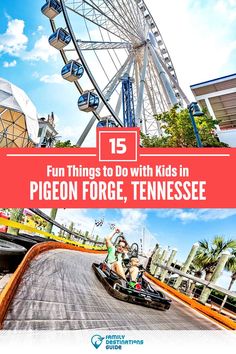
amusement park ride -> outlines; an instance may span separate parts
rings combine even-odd
[[[97,119],[99,127],[140,127],[143,133],[151,135],[161,135],[162,133],[159,123],[154,116],[168,110],[175,104],[182,106],[190,103],[179,85],[175,69],[166,46],[158,28],[152,16],[143,0],[75,0],[48,0],[41,9],[43,14],[49,18],[53,33],[49,38],[49,44],[59,50],[65,64],[61,73],[64,79],[74,83],[80,94],[78,106],[81,111],[94,113],[76,145],[80,147]],[[106,52],[116,69],[114,76],[108,80],[107,85],[102,89],[95,78],[97,69],[88,64],[85,53],[90,51],[94,53],[98,60],[102,70],[108,79],[109,67],[100,60],[97,53]],[[79,16],[83,19],[89,40],[78,39],[77,35],[78,31]],[[86,76],[86,83],[92,86],[91,90],[81,88],[82,76]],[[92,39],[94,32],[100,34],[101,40]],[[55,22],[56,17],[62,26],[57,26]],[[89,31],[88,23],[93,26],[93,30]],[[85,36],[85,32],[80,29],[81,37]]]

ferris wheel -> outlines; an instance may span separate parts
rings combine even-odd
[[[151,135],[161,135],[162,133],[159,123],[154,116],[167,111],[175,104],[190,104],[181,88],[178,81],[174,66],[167,48],[155,21],[143,0],[47,0],[42,9],[42,13],[49,18],[53,32],[49,39],[49,43],[60,51],[64,64],[61,73],[64,79],[74,83],[79,92],[78,107],[82,112],[92,112],[92,116],[76,145],[81,146],[96,121],[98,126],[115,126],[126,127],[135,126],[140,127],[143,133]]]

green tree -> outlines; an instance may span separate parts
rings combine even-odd
[[[46,226],[47,228],[47,221],[45,220],[41,217],[37,215],[32,215],[32,219],[35,223],[37,228],[38,227],[41,230],[45,228]]]
[[[229,250],[236,251],[236,241],[231,239],[225,241],[223,236],[215,236],[211,243],[206,240],[199,241],[200,246],[194,258],[193,262],[193,266],[195,265],[197,270],[200,271],[200,270],[205,272],[205,280],[210,281],[213,273],[220,257],[223,251]]]
[[[76,147],[74,144],[73,146],[70,140],[62,141],[61,142],[60,140],[56,142],[55,147],[58,148],[69,148]]]
[[[226,270],[230,272],[231,272],[231,282],[230,282],[228,290],[232,290],[231,289],[233,285],[236,280],[236,251],[235,248],[232,252],[231,256],[226,264]]]
[[[24,208],[17,208],[15,209],[11,209],[10,216],[10,220],[13,221],[20,223],[23,221],[23,216]],[[8,232],[15,235],[18,235],[19,231],[19,229],[12,227],[8,227]]]
[[[195,138],[193,127],[190,118],[188,109],[179,110],[178,106],[176,105],[169,111],[156,116],[155,117],[159,123],[163,133],[163,136],[147,136],[141,133],[142,145],[145,147],[197,147],[196,136]],[[204,116],[199,117],[195,117],[196,124],[201,138],[202,143],[204,147],[227,147],[228,145],[224,143],[220,142],[218,138],[214,132],[216,128],[216,126],[219,122],[205,114]]]

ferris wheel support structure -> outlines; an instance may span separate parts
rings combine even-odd
[[[136,126],[139,127],[141,122],[139,117],[141,117],[142,105],[144,92],[145,84],[145,80],[146,72],[148,61],[148,50],[147,46],[145,46],[144,53],[144,60],[140,78],[139,90],[137,94],[138,94],[136,110]]]
[[[47,7],[57,4],[57,12],[51,16],[43,13],[49,17],[53,31],[58,30],[53,18],[62,13],[65,25],[61,31],[68,34],[71,40],[71,44],[59,48],[65,65],[70,63],[70,58],[79,62],[83,66],[87,81],[86,86],[90,85],[101,101],[94,110],[92,116],[76,145],[81,146],[96,121],[102,121],[103,117],[109,115],[117,125],[123,128],[124,124],[121,117],[122,91],[121,77],[128,72],[133,82],[134,107],[135,125],[140,127],[145,134],[154,135],[162,135],[160,124],[155,118],[155,116],[168,110],[176,104],[189,104],[188,99],[181,88],[168,50],[154,19],[143,0],[47,0]],[[81,96],[88,88],[77,79],[74,83]],[[94,54],[94,64],[89,63],[89,53]],[[99,67],[105,79],[98,78]],[[76,16],[80,17],[83,21],[76,21]],[[77,33],[81,33],[83,38],[78,38]],[[85,30],[81,29],[84,23]]]
[[[149,49],[154,62],[164,89],[164,91],[166,98],[169,109],[170,108],[174,105],[179,103],[178,102],[177,98],[175,95],[170,83],[167,79],[166,73],[159,60],[152,45],[150,43],[148,46],[148,50]]]
[[[119,83],[120,79],[120,78],[125,72],[129,73],[133,62],[132,58],[128,57],[125,63],[124,64],[113,78],[108,84],[104,90],[103,93],[107,101],[109,101],[111,97]],[[94,114],[87,125],[79,139],[76,145],[79,147],[82,145],[85,139],[89,133],[95,122],[96,122],[97,116]],[[101,110],[103,109],[104,105],[102,102],[96,112],[98,114],[100,114]],[[116,107],[115,114],[119,113],[121,104],[121,96],[120,98],[120,103],[118,107]]]

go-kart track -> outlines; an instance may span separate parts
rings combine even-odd
[[[161,311],[117,300],[108,294],[94,273],[92,267],[92,262],[100,262],[104,260],[105,255],[94,254],[77,251],[61,249],[54,249],[40,254],[31,261],[21,280],[8,309],[3,325],[3,330],[77,330],[81,329],[112,330],[211,330],[224,329],[220,325],[186,305],[181,301],[171,297],[172,301],[170,309],[166,311]]]

